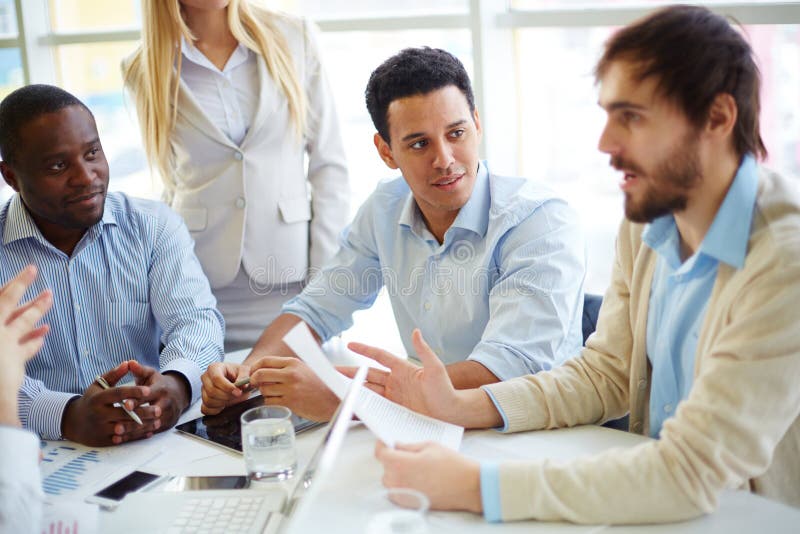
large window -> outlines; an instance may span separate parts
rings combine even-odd
[[[438,0],[434,2],[427,0],[406,0],[401,4],[394,0],[350,0],[333,2],[329,0],[276,0],[265,4],[281,9],[319,19],[330,19],[353,18],[371,16],[389,17],[398,16],[442,14],[450,14],[458,12],[466,13],[469,9],[469,0]]]
[[[494,170],[547,181],[562,193],[580,213],[586,232],[589,257],[588,291],[601,293],[608,285],[615,233],[622,214],[622,198],[607,159],[595,149],[605,116],[599,108],[591,71],[604,41],[614,29],[666,2],[661,0],[590,2],[581,0],[407,0],[400,5],[394,0],[261,0],[265,5],[310,17],[320,25],[323,56],[336,99],[352,177],[352,205],[355,210],[381,178],[395,174],[378,159],[372,143],[373,128],[364,107],[363,93],[369,73],[382,60],[406,46],[430,45],[448,49],[462,59],[473,78],[477,101],[486,129],[483,150]],[[112,170],[111,187],[143,196],[158,197],[159,187],[146,165],[132,103],[125,101],[119,66],[121,60],[133,51],[141,23],[140,0],[0,0],[0,97],[25,83],[55,83],[83,98],[95,113]],[[800,4],[793,1],[711,1],[706,4],[741,21],[758,57],[763,76],[762,130],[770,155],[768,164],[782,173],[800,175],[800,68]],[[0,199],[10,194],[6,188],[0,190]]]
[[[57,32],[79,32],[137,28],[141,26],[141,19],[140,0],[120,0],[108,1],[86,0],[48,0],[50,27]]]
[[[606,114],[596,105],[597,95],[592,72],[603,43],[613,32],[613,27],[577,27],[573,28],[527,28],[516,31],[516,52],[518,60],[520,142],[524,148],[519,168],[522,175],[549,181],[576,208],[582,217],[587,239],[589,263],[587,289],[600,293],[607,285],[610,277],[616,231],[623,214],[622,197],[617,186],[619,175],[610,168],[608,157],[599,153],[596,147]],[[766,165],[782,172],[800,176],[800,69],[800,25],[745,25],[744,30],[754,48],[762,75],[762,133],[770,154]]]

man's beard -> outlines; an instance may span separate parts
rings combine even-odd
[[[689,134],[684,138],[683,142],[658,164],[653,172],[647,175],[643,196],[637,203],[630,192],[625,194],[625,215],[631,222],[648,223],[659,217],[684,210],[688,204],[689,193],[701,179],[699,156],[696,146],[697,134]],[[611,165],[618,169],[624,169],[636,175],[641,179],[644,175],[642,168],[631,161],[624,160],[618,156],[612,156]]]

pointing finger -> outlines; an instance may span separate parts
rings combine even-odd
[[[380,364],[392,370],[400,363],[405,363],[406,361],[395,356],[388,352],[381,349],[360,343],[354,342],[348,343],[348,348],[353,351],[374,360]]]

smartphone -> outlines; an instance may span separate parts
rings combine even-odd
[[[107,509],[114,509],[119,503],[127,494],[145,489],[154,485],[162,479],[160,476],[140,471],[135,471],[102,489],[93,495],[86,498],[86,502],[97,504]]]
[[[248,487],[248,478],[245,476],[178,476],[171,479],[158,489],[161,491],[177,492],[182,491],[205,490],[240,489]]]

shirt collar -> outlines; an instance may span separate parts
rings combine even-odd
[[[744,266],[758,187],[758,177],[757,166],[754,158],[748,154],[744,158],[730,187],[699,249],[704,253],[740,270]]]
[[[486,165],[482,161],[479,165],[473,190],[467,202],[460,210],[451,227],[464,229],[475,233],[482,237],[486,234],[488,228],[490,204],[490,196],[488,172]],[[426,227],[421,213],[411,192],[409,192],[400,213],[398,224],[409,227],[414,233],[421,237],[425,235]]]
[[[249,49],[240,42],[227,61],[223,69],[219,69],[198,49],[183,37],[181,39],[181,52],[186,59],[195,64],[216,72],[226,73],[246,62],[249,56]]]
[[[13,195],[9,202],[9,206],[3,231],[3,244],[7,245],[15,241],[19,240],[32,238],[49,245],[49,241],[44,237],[17,193]],[[97,228],[98,233],[106,225],[117,225],[117,221],[112,210],[108,209],[108,202],[106,197],[106,203],[102,220],[89,229]]]
[[[18,193],[11,197],[4,227],[3,238],[3,244],[7,245],[15,241],[23,239],[32,238],[47,242],[24,206]]]
[[[714,219],[700,246],[698,252],[739,269],[744,266],[758,186],[757,166],[754,157],[748,154],[744,158]],[[669,214],[656,219],[646,226],[642,235],[642,240],[675,268],[681,264],[679,252],[679,238],[673,215]]]
[[[466,204],[460,209],[458,214],[450,228],[461,228],[476,233],[481,237],[485,236],[488,227],[490,206],[490,194],[488,173],[488,169],[484,163],[480,163],[478,169],[474,186],[472,193]]]

